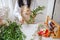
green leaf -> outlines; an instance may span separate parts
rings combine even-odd
[[[36,20],[34,20],[37,14],[37,12],[38,12],[44,9],[45,7],[44,6],[42,7],[38,6],[37,8],[33,10],[31,15],[30,16],[30,20],[26,23],[30,24],[34,22]]]
[[[3,40],[26,40],[24,39],[25,37],[25,36],[21,30],[21,25],[19,25],[15,22],[11,22],[10,20],[9,25],[10,26],[2,25],[4,26],[0,26],[0,32],[1,30],[0,35],[0,39]]]

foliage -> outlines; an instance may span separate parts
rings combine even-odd
[[[37,14],[37,12],[42,11],[45,7],[44,6],[42,7],[38,6],[37,8],[33,10],[31,15],[30,16],[30,20],[26,23],[33,23],[35,18]]]
[[[25,36],[21,30],[21,25],[19,25],[15,22],[9,22],[9,23],[8,27],[6,24],[2,25],[0,25],[0,40],[24,40],[26,36]]]

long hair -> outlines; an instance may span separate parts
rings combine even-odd
[[[29,8],[31,4],[31,0],[27,0],[27,4]]]
[[[23,0],[18,0],[18,3],[19,7],[24,6]],[[31,4],[31,0],[27,0],[27,5],[29,8]]]
[[[23,0],[18,0],[18,3],[19,7],[24,6]]]

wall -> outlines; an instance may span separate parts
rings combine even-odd
[[[36,4],[41,6],[41,5],[45,6],[45,8],[43,12],[43,14],[38,15],[36,21],[37,22],[41,22],[45,21],[47,15],[50,15],[48,16],[52,17],[53,6],[54,4],[54,0],[40,0],[40,3],[38,0]]]
[[[56,5],[54,15],[54,20],[60,24],[60,0],[56,0]]]
[[[52,16],[53,8],[54,4],[54,0],[48,0],[47,12],[47,16],[48,14],[51,18]]]

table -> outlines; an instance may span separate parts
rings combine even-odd
[[[38,24],[23,24],[22,26],[22,30],[23,32],[26,36],[26,40],[30,40],[34,37],[32,35],[34,34],[38,27]],[[60,39],[54,39],[50,37],[48,38],[42,37],[42,40],[60,40]],[[38,36],[35,36],[34,40],[40,40]]]

